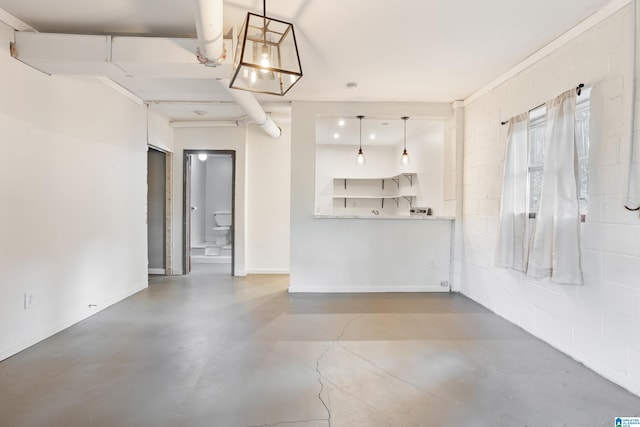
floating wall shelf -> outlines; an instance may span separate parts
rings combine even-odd
[[[396,208],[400,208],[400,200],[406,200],[408,204],[409,208],[413,207],[416,198],[417,190],[414,186],[416,173],[404,173],[393,176],[368,178],[334,178],[334,192],[333,199],[344,199],[344,208],[347,208],[347,200],[379,200],[383,209],[385,205],[385,200],[392,200],[396,202]],[[390,181],[397,184],[391,188],[385,188],[385,182]],[[335,194],[336,188],[342,188],[344,193]],[[404,180],[408,183],[409,187],[401,185]]]

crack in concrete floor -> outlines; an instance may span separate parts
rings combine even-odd
[[[323,398],[322,393],[324,389],[323,375],[320,369],[320,363],[327,353],[341,340],[350,324],[354,321],[366,315],[363,313],[348,320],[344,326],[341,332],[322,353],[316,362],[316,371],[318,375],[318,381],[320,385],[320,390],[318,394],[318,398],[324,407],[327,413],[327,417],[328,427],[331,427],[331,422],[332,420],[330,408]]]
[[[316,361],[315,371],[317,374],[317,380],[320,386],[320,389],[318,393],[318,398],[327,413],[327,418],[319,419],[313,419],[294,421],[282,421],[272,424],[264,424],[252,426],[247,427],[271,427],[290,424],[289,425],[313,422],[321,421],[325,421],[328,423],[328,427],[331,427],[332,421],[331,411],[327,403],[322,396],[324,389],[323,375],[320,368],[320,363],[328,352],[341,340],[350,324],[354,321],[366,315],[363,313],[348,320],[343,327],[340,333],[327,347],[321,354]]]
[[[373,406],[368,402],[364,400],[359,396],[349,391],[343,389],[339,386],[331,381],[326,381],[330,384],[337,389],[359,402],[365,406],[369,409],[375,412],[381,416],[385,418],[390,425],[394,425],[392,418],[385,413],[381,411],[377,408]]]

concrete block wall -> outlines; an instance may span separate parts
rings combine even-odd
[[[632,19],[631,6],[626,6],[491,91],[465,104],[465,127],[463,185],[463,243],[459,285],[461,292],[632,392],[640,395],[640,217],[623,209],[629,145]],[[583,286],[558,285],[547,280],[533,280],[520,273],[495,267],[494,263],[505,149],[506,129],[500,122],[543,103],[579,83],[593,87],[591,97],[591,137],[588,216],[586,223],[582,224],[582,259],[585,281]]]

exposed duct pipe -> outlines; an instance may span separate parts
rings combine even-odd
[[[198,58],[199,62],[205,65],[214,67],[219,65],[226,59],[226,54],[223,42],[223,0],[193,0],[195,7],[196,30],[198,41]]]
[[[274,138],[279,138],[281,135],[281,130],[271,118],[265,112],[255,97],[251,92],[229,88],[230,83],[230,79],[220,79],[219,82],[245,111],[250,119],[267,134]]]
[[[244,120],[226,120],[222,121],[180,121],[170,122],[170,127],[175,128],[184,128],[217,127],[238,127],[246,124]]]
[[[196,27],[199,49],[198,60],[208,66],[215,66],[225,58],[223,42],[223,0],[193,0],[196,7]],[[250,119],[267,134],[274,138],[280,138],[281,130],[265,112],[252,93],[229,88],[230,82],[227,78],[218,80],[240,107],[244,109]]]

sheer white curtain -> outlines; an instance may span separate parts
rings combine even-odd
[[[528,245],[526,240],[527,224],[527,184],[528,162],[527,158],[529,119],[529,114],[522,114],[509,119],[504,168],[504,175],[500,216],[498,242],[496,257],[496,265],[521,271],[527,271],[527,253]]]
[[[576,94],[575,90],[570,90],[546,103],[547,114],[542,185],[539,209],[537,213],[532,238],[527,275],[536,278],[550,277],[554,282],[573,284],[583,284],[580,260],[580,221],[577,180],[577,160],[575,140],[575,116]]]

